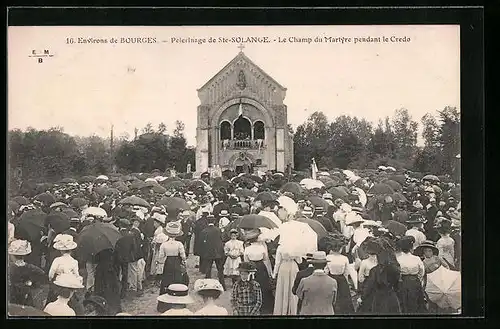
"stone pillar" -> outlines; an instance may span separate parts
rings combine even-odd
[[[209,132],[207,128],[197,128],[197,136],[196,159],[196,172],[204,172],[208,170],[209,164],[209,155],[208,134]]]
[[[286,167],[285,158],[285,152],[286,142],[285,129],[283,128],[277,128],[276,131],[276,170],[284,172]]]

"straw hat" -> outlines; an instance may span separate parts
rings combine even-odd
[[[351,212],[347,214],[345,218],[345,225],[349,226],[357,223],[363,223],[364,221],[364,220],[360,215],[353,212]]]
[[[312,264],[326,264],[327,262],[326,256],[326,252],[322,251],[315,251],[317,252],[313,252],[311,258],[307,261],[310,262]]]
[[[439,250],[436,246],[434,242],[430,240],[426,240],[421,244],[414,250],[413,254],[417,256],[422,256],[424,248],[429,248],[433,250],[434,255],[438,256],[439,254]]]
[[[197,279],[194,284],[194,288],[195,292],[197,292],[209,290],[214,290],[218,291],[223,292],[224,290],[221,283],[218,280],[214,279]]]
[[[155,221],[157,221],[162,224],[165,224],[166,220],[166,215],[161,214],[157,212],[155,212],[152,217]]]
[[[66,273],[62,273],[57,276],[54,282],[54,284],[60,287],[62,287],[74,289],[79,289],[84,288],[83,281],[83,277],[72,274]]]
[[[32,252],[31,245],[28,241],[24,240],[15,240],[10,243],[8,250],[9,255],[22,256],[30,254]]]
[[[168,286],[166,294],[161,295],[156,299],[160,302],[171,304],[190,304],[194,302],[194,301],[190,295],[189,297],[188,288],[185,284],[172,284]]]
[[[165,234],[170,237],[176,237],[181,236],[183,235],[182,228],[181,224],[180,224],[177,222],[168,222],[166,226],[164,232],[165,230]]]
[[[76,248],[77,247],[77,243],[73,241],[73,236],[68,234],[60,234],[55,237],[54,242],[53,248],[57,250],[66,251],[72,250]]]

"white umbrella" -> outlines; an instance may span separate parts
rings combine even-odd
[[[318,176],[330,176],[330,173],[326,172],[320,172],[319,171]]]
[[[384,166],[379,166],[378,169],[380,170],[384,170],[384,171],[388,168]]]
[[[362,206],[365,207],[367,202],[367,198],[366,194],[361,188],[355,187],[356,192],[357,190],[359,200]]]
[[[430,301],[442,308],[448,308],[457,309],[461,308],[461,277],[460,272],[447,269],[441,266],[438,269],[431,273],[427,274],[427,282],[425,290]]]
[[[312,189],[317,188],[321,188],[325,186],[324,183],[318,180],[310,179],[311,178],[307,178],[302,180],[301,179],[300,185],[304,187],[309,190]]]
[[[103,218],[107,217],[107,213],[106,212],[103,208],[95,207],[89,207],[85,209],[84,209],[82,213],[82,214],[86,216],[90,216],[103,217]]]
[[[153,182],[157,183],[157,180],[153,178],[148,178],[144,181],[147,182]]]
[[[286,211],[290,214],[295,214],[298,210],[298,206],[294,200],[289,197],[285,196],[280,196],[277,200],[282,207],[286,209]]]
[[[161,176],[157,176],[153,178],[158,182],[161,182],[167,179],[166,177]]]
[[[96,180],[106,180],[106,181],[110,179],[108,177],[104,175],[101,175],[97,177]]]
[[[353,176],[356,176],[354,172],[350,170],[343,170],[343,174],[349,178]]]
[[[389,166],[385,168],[387,169],[385,170],[389,170],[395,172],[396,172],[396,169],[394,167],[390,166]]]
[[[306,223],[300,222],[295,220],[291,220],[282,224],[279,229],[280,235],[279,244],[285,248],[291,255],[299,257],[305,256],[308,253],[317,251],[317,243],[318,237],[314,230]]]

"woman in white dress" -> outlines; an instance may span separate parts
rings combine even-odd
[[[153,237],[151,245],[152,253],[150,274],[154,276],[159,281],[159,275],[161,275],[163,270],[162,263],[161,266],[158,263],[159,258],[158,257],[160,247],[162,243],[166,241],[166,236],[164,233],[164,227],[166,220],[166,216],[157,212],[156,212],[151,216],[154,220],[155,231]]]
[[[279,245],[276,251],[276,258],[274,270],[272,274],[272,278],[277,279],[276,284],[274,307],[273,315],[297,315],[297,306],[298,300],[297,296],[292,293],[292,289],[296,276],[299,271],[298,265],[302,260],[300,256],[295,255],[291,252],[291,248],[287,248],[287,246]]]
[[[61,256],[55,258],[50,267],[48,275],[49,281],[53,283],[50,286],[46,302],[46,305],[55,301],[58,297],[58,289],[53,282],[54,282],[60,274],[70,274],[75,276],[79,276],[79,270],[78,261],[72,257],[71,252],[77,247],[77,243],[73,241],[73,236],[68,234],[60,234],[55,237],[54,241],[53,248],[61,252]],[[77,311],[78,315],[84,315],[84,308],[80,296],[73,294],[70,303],[71,307]]]
[[[224,247],[224,251],[227,258],[224,265],[224,275],[231,277],[233,285],[238,280],[239,276],[238,267],[241,262],[241,258],[244,252],[244,247],[243,242],[237,239],[239,233],[237,229],[230,229],[230,235],[231,239],[225,243]]]
[[[212,279],[198,279],[194,285],[194,289],[197,294],[203,298],[204,306],[199,310],[194,313],[195,315],[218,316],[227,316],[228,312],[225,308],[215,305],[216,300],[220,297],[224,290],[221,284],[218,280]]]
[[[55,285],[59,287],[59,292],[56,300],[46,305],[43,311],[53,316],[76,316],[75,311],[67,304],[77,289],[84,289],[83,281],[83,277],[69,273],[64,273],[59,275],[54,282]]]
[[[165,304],[169,306],[168,310],[159,315],[166,316],[190,316],[194,313],[188,309],[186,305],[193,303],[194,301],[188,292],[188,287],[183,284],[170,284],[166,290],[166,293],[157,297],[157,302]]]

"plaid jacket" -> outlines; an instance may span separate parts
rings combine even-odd
[[[240,280],[234,284],[232,291],[231,302],[232,307],[234,315],[248,316],[249,315],[260,315],[260,309],[262,305],[262,292],[259,284],[257,281],[253,280],[245,282]]]

